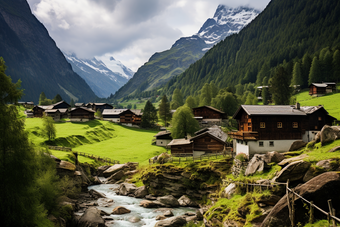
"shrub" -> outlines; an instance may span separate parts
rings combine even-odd
[[[246,154],[242,153],[239,154],[234,158],[237,159],[242,162],[246,161],[247,159],[248,161],[248,158]]]

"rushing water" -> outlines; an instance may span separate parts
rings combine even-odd
[[[101,193],[105,194],[107,198],[113,199],[114,203],[111,207],[107,207],[97,206],[97,208],[107,212],[111,213],[114,208],[118,206],[122,206],[132,211],[131,213],[120,215],[109,215],[114,219],[114,223],[107,226],[118,227],[137,227],[142,226],[149,227],[153,227],[157,221],[155,219],[157,216],[162,214],[162,212],[155,212],[158,208],[146,208],[139,206],[140,202],[144,199],[133,198],[135,197],[121,196],[116,194],[112,189],[118,188],[120,186],[116,184],[102,184],[100,185],[88,186],[89,190],[93,189]],[[194,208],[171,208],[172,212],[175,216],[182,215],[187,212],[194,212],[197,210]],[[136,223],[129,222],[130,219],[136,217],[141,220]]]

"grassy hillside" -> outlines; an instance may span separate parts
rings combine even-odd
[[[323,105],[325,109],[329,112],[330,115],[338,119],[339,121],[340,117],[340,110],[339,106],[340,102],[340,93],[330,94],[320,97],[311,97],[309,94],[309,90],[301,92],[300,93],[296,95],[296,100],[303,106],[312,106]]]
[[[30,118],[26,120],[26,129],[29,134],[29,139],[37,146],[51,145],[72,147],[74,151],[85,152],[110,158],[115,160],[119,160],[121,163],[130,162],[138,162],[143,165],[148,163],[148,159],[167,150],[164,148],[151,145],[152,138],[158,131],[145,130],[132,128],[119,125],[105,121],[94,120],[89,122],[79,123],[73,123],[69,122],[63,123],[56,123],[57,136],[55,140],[51,141],[46,141],[47,139],[43,137],[42,130],[42,119],[38,118]],[[51,151],[56,156],[62,158],[61,156],[66,157],[63,152],[57,151],[59,152]]]

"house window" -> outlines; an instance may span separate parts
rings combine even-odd
[[[321,121],[322,119],[322,117],[318,117],[318,120]]]
[[[181,147],[176,148],[179,150],[183,148]]]
[[[298,128],[298,122],[293,122],[293,128]]]
[[[274,141],[269,141],[269,146],[274,147]]]
[[[277,122],[277,128],[282,128],[282,122]]]
[[[260,128],[265,128],[265,122],[260,122]]]
[[[318,129],[318,126],[315,126],[315,129]]]
[[[260,141],[262,142],[259,142],[259,147],[263,147],[264,146],[264,142]]]

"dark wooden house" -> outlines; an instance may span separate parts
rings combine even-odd
[[[171,132],[167,131],[161,131],[159,132],[154,136],[156,141],[156,145],[158,146],[162,146],[164,147],[166,146],[172,141]]]
[[[45,109],[41,107],[36,105],[37,106],[34,106],[32,110],[34,118],[35,117],[43,117],[44,115],[44,113]]]
[[[52,117],[54,121],[59,121],[61,118],[61,114],[59,110],[57,109],[49,109],[44,111],[46,117],[47,116]]]
[[[67,109],[71,107],[68,103],[64,101],[61,101],[57,103],[50,105],[53,107],[50,109]]]
[[[309,95],[314,96],[322,96],[328,93],[332,93],[336,91],[336,83],[334,82],[324,82],[322,83],[313,83],[309,85]]]
[[[141,110],[133,110],[127,109],[119,114],[120,118],[120,123],[121,123],[128,126],[139,125],[140,125],[141,121],[141,119],[142,115]]]
[[[94,110],[83,107],[79,107],[81,108],[74,108],[70,111],[69,112],[69,117],[71,121],[78,121],[83,122],[87,121],[92,120],[94,119],[94,115],[95,111]]]
[[[30,109],[34,107],[34,102],[20,102],[19,100],[18,105],[21,105],[25,107],[25,108],[29,108]]]
[[[175,156],[192,156],[193,154],[193,142],[188,139],[173,139],[168,145],[171,149],[171,154]]]
[[[128,109],[104,109],[102,113],[103,119],[104,120],[106,120],[118,123],[120,122],[120,114]]]
[[[95,111],[96,113],[99,109],[101,113],[102,112],[103,112],[104,109],[113,109],[113,106],[109,104],[105,103],[88,103],[86,106],[86,107],[91,109]]]
[[[335,118],[329,115],[327,111],[321,106],[310,106],[302,107],[298,104],[294,106],[286,105],[269,106],[263,105],[242,105],[232,117],[238,121],[238,131],[228,133],[233,139],[234,150],[238,153],[244,153],[248,155],[252,155],[255,153],[264,153],[270,151],[288,151],[291,145],[294,141],[301,140],[308,142],[314,139],[315,134],[326,124],[331,125]]]
[[[210,121],[223,121],[221,120],[225,118],[225,113],[213,107],[209,106],[202,106],[200,107],[192,108],[194,116],[197,120]]]

